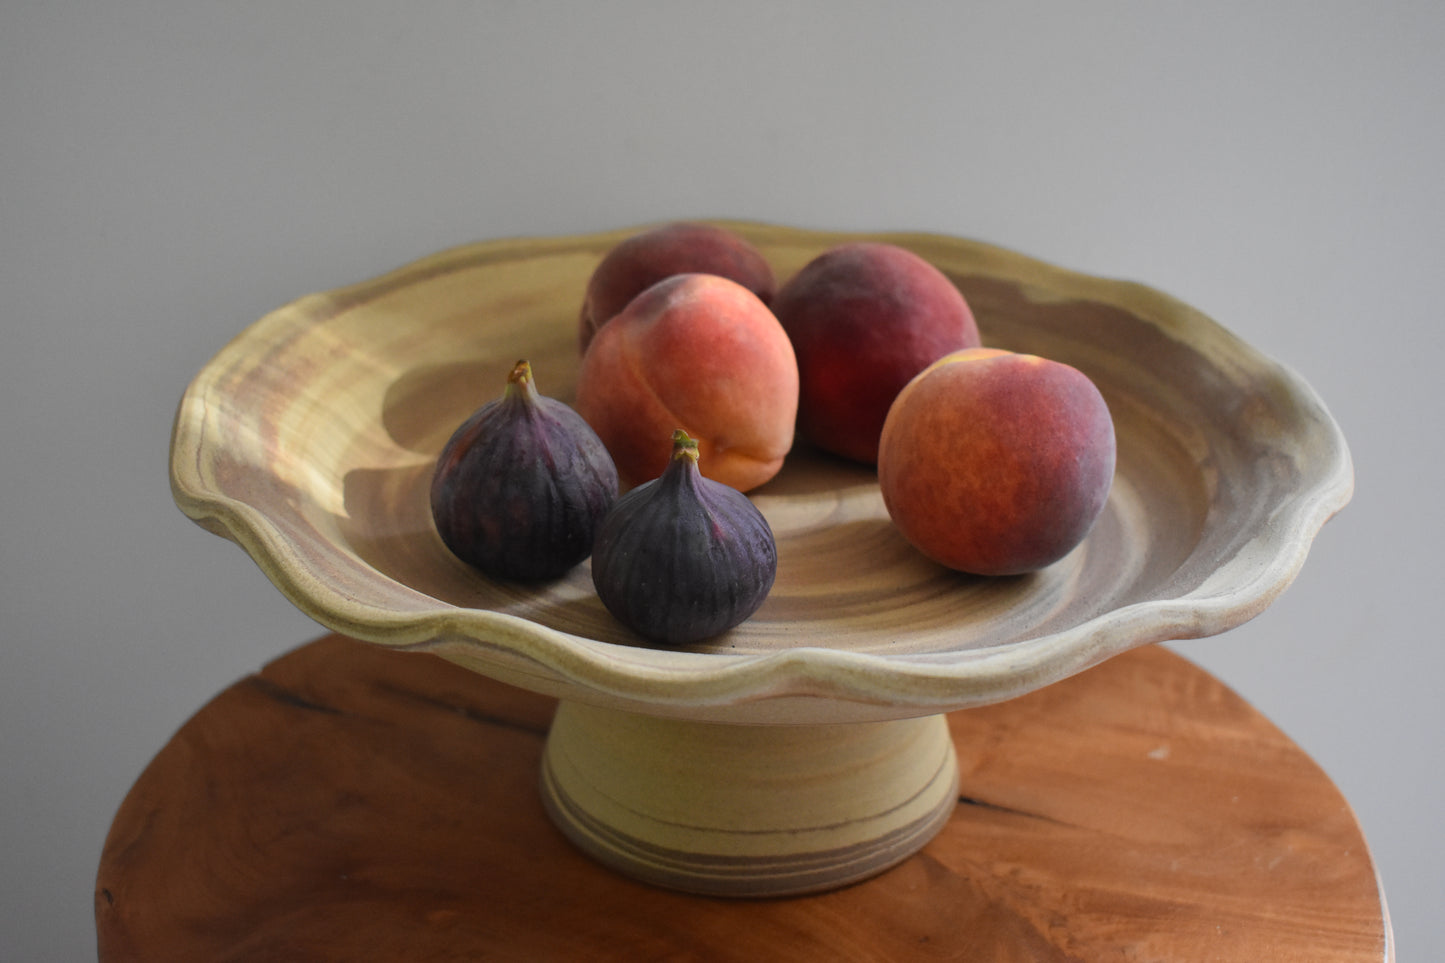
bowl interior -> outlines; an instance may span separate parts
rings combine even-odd
[[[499,395],[511,365],[527,357],[543,393],[570,402],[579,366],[575,320],[586,281],[597,261],[625,233],[483,244],[445,252],[368,283],[305,298],[261,320],[225,349],[192,384],[178,414],[172,465],[177,500],[196,520],[243,545],[293,601],[326,625],[383,644],[461,644],[472,667],[522,661],[536,678],[596,686],[630,698],[666,698],[668,672],[683,689],[736,664],[808,650],[864,656],[866,671],[929,675],[944,704],[979,701],[1057,678],[1134,644],[1221,631],[1259,612],[1293,577],[1316,530],[1349,496],[1351,470],[1339,431],[1306,384],[1188,307],[1143,286],[1076,275],[987,245],[934,236],[872,235],[911,247],[944,269],[970,300],[986,344],[1067,361],[1095,380],[1111,410],[1118,440],[1117,473],[1104,514],[1082,546],[1049,568],[1023,577],[983,578],[947,571],[912,550],[886,518],[874,471],[799,445],[777,478],[751,494],[778,537],[779,565],[774,591],[752,619],[717,639],[679,651],[652,649],[612,619],[596,597],[587,562],[556,582],[527,586],[490,580],[459,563],[443,546],[430,519],[426,493],[436,455],[455,427],[477,407]],[[756,243],[783,279],[844,235],[732,224]],[[785,669],[764,687],[769,698],[809,692],[807,656],[771,661]],[[976,676],[992,672],[996,681],[978,689]],[[649,678],[630,694],[629,678]]]

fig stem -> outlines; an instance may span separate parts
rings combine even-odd
[[[537,390],[534,381],[532,370],[528,359],[518,360],[507,376],[507,383],[503,397],[508,398],[515,397],[519,395],[525,400],[535,402],[538,398]]]
[[[676,462],[687,458],[695,465],[699,460],[698,442],[692,438],[682,429],[676,429],[672,436],[673,445],[672,458]]]

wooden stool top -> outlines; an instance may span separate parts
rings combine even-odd
[[[95,899],[101,961],[608,960],[972,961],[1213,960],[1377,963],[1393,957],[1388,917],[1366,842],[1346,801],[1319,767],[1265,718],[1202,670],[1162,647],[1144,647],[1018,700],[950,715],[962,779],[961,799],[946,829],[916,856],[878,877],[838,891],[796,899],[735,901],[682,895],[622,878],[581,855],[549,822],[538,801],[538,764],[555,701],[498,683],[437,659],[327,635],[226,689],[181,728],[139,777],[114,819],[100,862]]]

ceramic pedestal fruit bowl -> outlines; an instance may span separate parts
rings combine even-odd
[[[438,253],[375,280],[304,298],[261,319],[229,343],[196,377],[178,406],[170,471],[176,503],[203,527],[239,543],[292,603],[327,627],[383,646],[434,653],[472,670],[561,699],[542,765],[543,801],[566,833],[595,857],[643,879],[698,892],[750,895],[795,893],[835,886],[878,872],[921,847],[953,811],[958,775],[943,713],[1017,696],[1082,670],[1134,645],[1224,632],[1262,611],[1296,576],[1321,525],[1350,499],[1353,473],[1344,439],[1319,398],[1300,378],[1185,304],[1138,284],[1088,277],[981,243],[934,235],[847,235],[727,222],[785,280],[829,247],[862,239],[900,245],[937,267],[967,298],[985,346],[1060,361],[1084,373],[1108,403],[1118,455],[1108,499],[1084,541],[1060,559],[1029,575],[968,576],[931,560],[907,541],[887,514],[875,469],[796,444],[772,480],[747,493],[776,536],[777,575],[765,602],[743,623],[706,641],[676,647],[652,645],[616,620],[596,595],[589,561],[548,582],[520,583],[488,578],[455,558],[436,533],[427,492],[443,444],[525,357],[549,396],[573,404],[580,370],[577,317],[590,276],[609,251],[639,229],[584,236],[487,242]]]

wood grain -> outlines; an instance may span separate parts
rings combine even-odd
[[[1321,770],[1268,721],[1208,675],[1165,649],[1147,646],[1022,698],[949,716],[962,774],[961,798],[947,826],[921,853],[879,877],[839,891],[787,900],[731,900],[685,896],[614,875],[574,849],[544,815],[536,788],[543,744],[555,703],[423,654],[400,653],[330,635],[289,654],[223,692],[181,728],[141,775],[116,816],[100,860],[95,897],[99,952],[102,961],[569,960],[1087,961],[1104,960],[1379,961],[1389,956],[1389,929],[1369,852],[1347,803]]]

